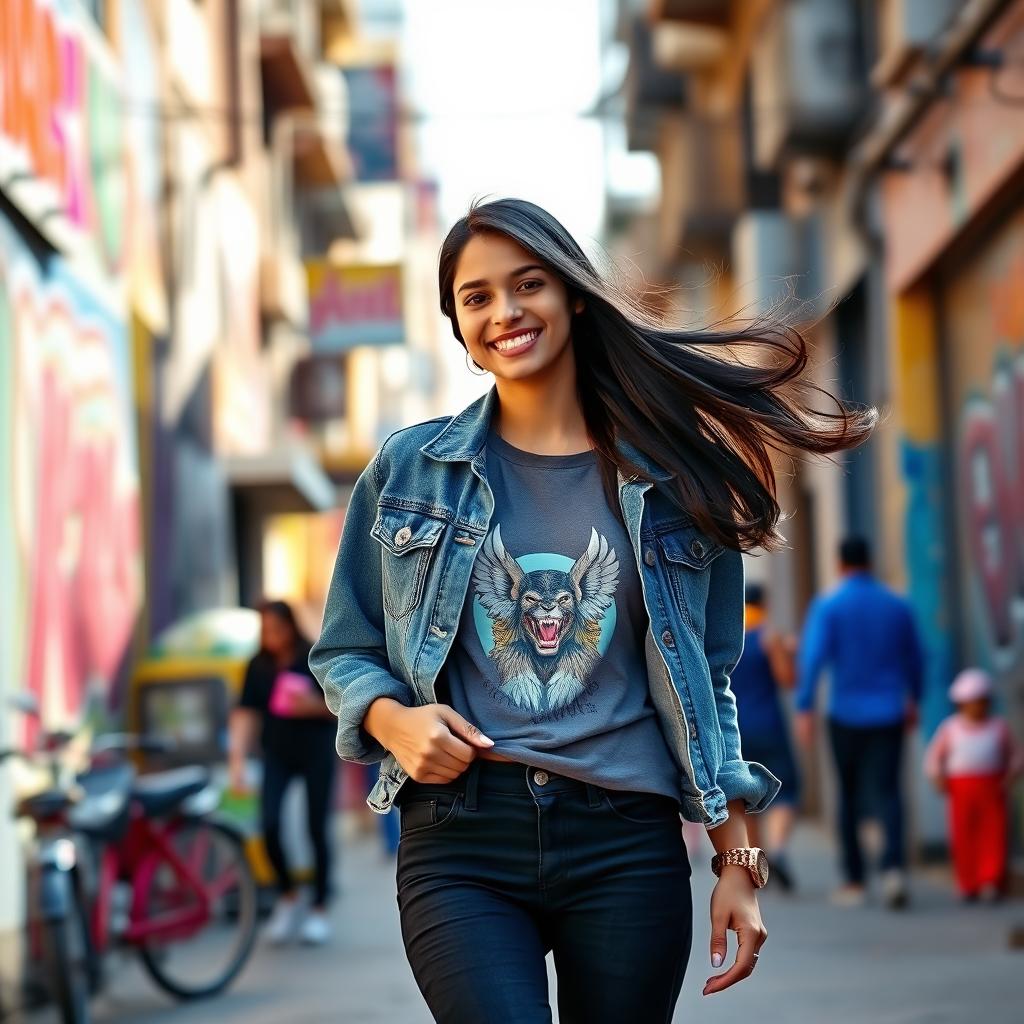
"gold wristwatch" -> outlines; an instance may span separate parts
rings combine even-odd
[[[745,867],[749,871],[754,887],[760,889],[766,884],[769,874],[769,868],[767,858],[763,850],[759,848],[735,848],[718,853],[712,858],[711,867],[714,874],[720,877],[723,866],[732,865]]]

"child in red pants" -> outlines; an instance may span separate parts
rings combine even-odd
[[[1005,720],[991,713],[992,682],[988,674],[978,669],[968,669],[958,674],[948,694],[958,710],[939,726],[925,754],[925,771],[937,787],[949,796],[949,824],[951,845],[958,889],[962,899],[972,901],[980,897],[994,901],[1002,895],[1007,866],[1007,794],[1011,781],[1022,769],[1021,753]]]

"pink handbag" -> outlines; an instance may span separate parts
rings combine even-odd
[[[275,678],[268,706],[271,713],[277,716],[286,718],[297,717],[292,710],[292,697],[311,692],[311,680],[302,674],[291,671],[282,671]]]

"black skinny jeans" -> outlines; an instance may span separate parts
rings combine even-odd
[[[551,1021],[545,955],[552,950],[558,979],[558,1006],[562,1024],[669,1023],[682,985],[692,939],[690,868],[675,800],[656,795],[607,791],[523,765],[477,760],[463,777],[444,787],[407,782],[400,793],[402,833],[398,857],[398,897],[405,948],[420,990],[438,1024],[538,1024]]]
[[[865,864],[858,833],[859,822],[866,817],[877,817],[884,831],[885,843],[881,864],[882,869],[902,869],[905,864],[901,767],[904,732],[903,723],[886,726],[868,727],[849,726],[830,719],[829,727],[839,784],[839,816],[838,825],[843,872],[848,883],[862,886],[865,876]]]
[[[315,861],[314,906],[325,906],[330,895],[331,881],[331,847],[328,833],[333,783],[337,760],[333,741],[329,743],[309,743],[284,753],[267,752],[264,758],[261,805],[262,829],[268,856],[274,870],[279,891],[286,895],[293,891],[294,884],[281,839],[281,819],[284,797],[291,780],[301,777],[306,787],[307,826]]]

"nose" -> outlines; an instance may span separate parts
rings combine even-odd
[[[514,296],[508,296],[500,302],[496,304],[496,308],[494,322],[497,325],[512,324],[522,316],[522,312],[515,300]]]

